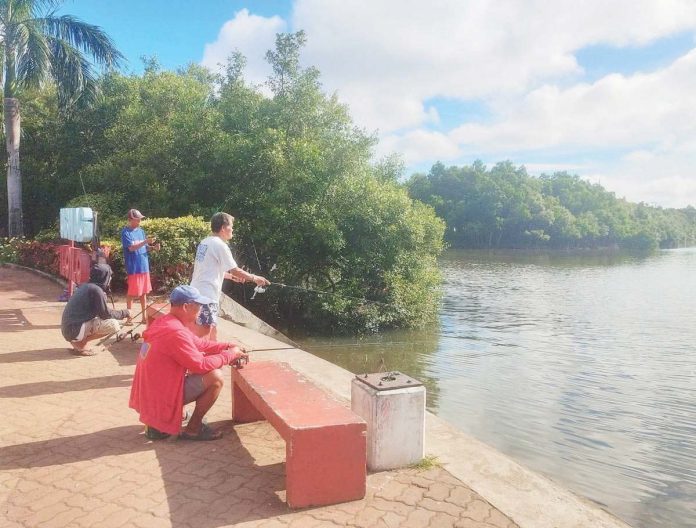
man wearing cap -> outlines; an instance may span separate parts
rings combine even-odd
[[[94,265],[91,270],[89,282],[79,286],[69,300],[62,315],[61,328],[63,337],[70,342],[76,354],[88,356],[94,355],[94,351],[86,348],[87,342],[120,331],[120,326],[117,320],[124,319],[129,316],[129,310],[112,310],[108,308],[106,293],[111,279],[112,271],[108,264],[100,263]]]
[[[223,386],[223,376],[221,368],[247,356],[234,343],[218,343],[197,337],[188,327],[194,324],[202,305],[209,304],[212,300],[203,296],[196,288],[187,285],[175,287],[170,296],[170,311],[167,315],[157,318],[144,333],[132,385],[129,406],[139,413],[140,421],[145,424],[147,437],[154,440],[164,438],[179,433],[179,438],[187,440],[215,440],[222,437],[222,433],[203,423],[203,418],[218,398]],[[195,409],[187,425],[182,430],[182,418],[183,406],[195,400]]]
[[[121,238],[123,249],[124,259],[127,275],[128,291],[127,289],[126,305],[129,311],[132,307],[133,298],[139,298],[141,306],[142,322],[146,324],[146,316],[147,294],[152,291],[149,269],[148,249],[160,249],[160,245],[154,239],[147,237],[140,226],[140,222],[145,217],[138,209],[130,209],[127,214],[128,224],[121,230]],[[130,317],[126,324],[131,324]]]
[[[191,285],[197,288],[205,295],[212,299],[211,303],[203,307],[198,318],[195,330],[197,335],[215,340],[217,336],[216,332],[218,305],[224,279],[228,279],[238,282],[253,282],[260,287],[267,286],[271,283],[264,277],[246,272],[238,266],[231,253],[228,243],[233,236],[233,229],[234,217],[224,212],[217,212],[211,218],[211,228],[212,234],[200,242],[196,252]]]

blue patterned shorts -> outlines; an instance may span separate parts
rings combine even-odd
[[[218,303],[212,303],[207,305],[201,305],[201,308],[197,318],[196,323],[201,326],[217,326],[218,311],[219,307]]]

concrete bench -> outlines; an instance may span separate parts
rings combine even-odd
[[[147,322],[147,327],[157,318],[167,314],[168,313],[169,303],[158,303],[154,302],[147,306],[146,311],[146,315],[145,319]]]
[[[245,423],[267,419],[286,441],[286,501],[293,508],[334,504],[363,498],[366,490],[366,423],[346,406],[284,363],[270,362],[252,362],[239,369],[232,369],[232,409],[234,422]]]

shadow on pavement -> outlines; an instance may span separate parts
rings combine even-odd
[[[103,344],[104,349],[113,356],[121,367],[126,366],[135,366],[137,359],[137,355],[141,345],[141,342],[134,342],[128,337],[118,343],[113,336]]]
[[[94,378],[80,379],[60,381],[48,381],[31,383],[0,387],[0,398],[17,398],[38,396],[88,390],[121,387],[130,387],[132,379],[132,375],[125,375],[121,374]]]
[[[34,301],[57,300],[63,291],[63,287],[35,274],[31,270],[11,268],[10,267],[0,266],[0,292],[9,292],[16,293],[16,296],[5,295],[7,301]]]
[[[194,526],[201,528],[216,528],[241,522],[268,518],[292,512],[278,494],[284,487],[284,463],[258,465],[240,439],[231,422],[227,421],[217,424],[226,434],[222,440],[211,442],[190,442],[173,439],[151,442],[144,437],[142,425],[122,426],[86,434],[0,447],[0,471],[60,466],[65,479],[78,478],[84,467],[80,462],[90,462],[98,466],[102,459],[127,471],[120,476],[104,475],[103,480],[118,478],[120,492],[125,487],[132,487],[132,494],[139,495],[145,479],[155,481],[161,479],[168,506],[168,516],[174,528]],[[145,451],[155,451],[160,472],[137,462],[143,457],[133,456]]]
[[[215,424],[225,432],[223,440],[212,442],[188,442],[180,440],[163,447],[157,454],[160,463],[169,506],[172,528],[182,528],[192,526],[199,528],[214,528],[291,513],[284,499],[284,491],[281,498],[278,493],[285,489],[284,463],[258,465],[244,445],[231,423],[227,421]],[[191,464],[184,471],[180,471],[181,455]],[[170,449],[175,449],[177,456],[172,458]]]
[[[56,348],[36,350],[29,350],[14,352],[9,352],[0,354],[0,364],[42,361],[69,360],[80,359],[71,353],[72,350],[67,342],[65,348]]]
[[[59,329],[62,327],[58,324],[46,325],[34,325],[25,317],[21,309],[2,309],[0,312],[0,332],[10,332],[25,331],[45,329]]]
[[[144,441],[145,437],[137,433],[142,432],[142,426],[123,426],[82,435],[63,437],[40,441],[0,447],[0,470],[7,470],[21,468],[33,468],[67,464],[83,461],[91,460],[110,455],[121,455],[138,452],[152,448]]]

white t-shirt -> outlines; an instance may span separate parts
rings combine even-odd
[[[194,268],[191,285],[198,289],[202,295],[208,297],[218,303],[222,290],[222,286],[226,272],[238,267],[231,253],[231,251],[227,243],[217,236],[209,236],[202,241],[198,246],[194,263]]]

